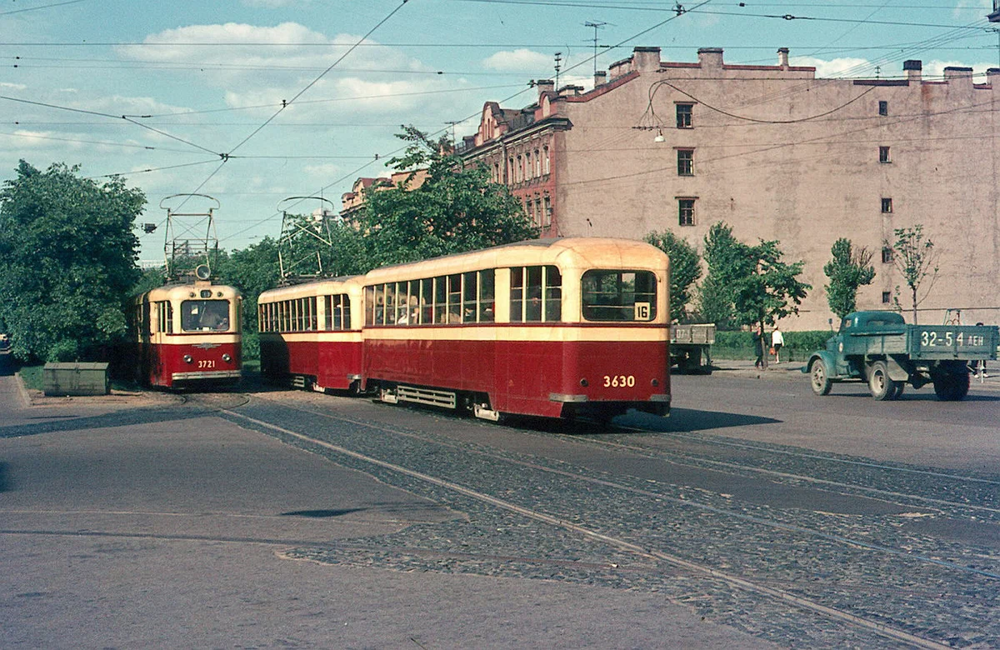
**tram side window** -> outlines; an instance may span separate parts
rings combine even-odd
[[[495,273],[494,269],[490,269],[477,272],[479,275],[479,322],[494,322],[495,287]]]
[[[441,324],[447,323],[447,295],[446,276],[434,278],[434,284],[435,288],[434,295],[434,323]]]
[[[229,300],[188,300],[181,303],[181,331],[224,331],[229,329]]]
[[[374,316],[376,307],[375,302],[375,286],[367,286],[365,289],[365,326],[372,326],[374,323]]]
[[[318,327],[317,297],[313,296],[308,299],[309,303],[309,312],[310,316],[309,327],[310,331],[316,331]]]
[[[169,301],[163,301],[159,304],[161,305],[160,314],[161,324],[160,331],[165,333],[172,334],[173,332],[173,303]]]
[[[420,324],[429,324],[433,323],[433,279],[429,278],[420,280],[421,287],[420,302]]]
[[[396,314],[395,310],[396,302],[396,285],[392,283],[384,285],[385,302],[384,317],[384,324],[395,324]]]
[[[511,322],[553,322],[561,320],[561,274],[554,265],[511,268]]]
[[[462,294],[463,298],[462,307],[462,321],[466,323],[473,323],[477,322],[477,277],[479,275],[475,272],[465,272],[462,277]]]
[[[582,280],[582,297],[583,317],[590,321],[653,321],[656,316],[656,278],[654,273],[647,271],[593,270],[584,273]]]

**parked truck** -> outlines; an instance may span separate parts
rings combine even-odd
[[[875,400],[892,400],[901,396],[906,384],[918,389],[931,382],[939,399],[949,401],[962,400],[967,395],[970,384],[969,362],[996,359],[1000,332],[996,326],[922,325],[908,325],[900,313],[866,311],[852,313],[843,318],[839,332],[828,340],[826,348],[812,353],[803,371],[810,375],[813,393],[826,396],[834,383],[849,381],[866,381]]]
[[[694,373],[711,374],[711,346],[715,343],[716,324],[686,324],[671,326],[670,357],[671,365],[676,367],[679,373]]]

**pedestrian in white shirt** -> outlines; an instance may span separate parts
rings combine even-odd
[[[774,351],[776,364],[780,363],[780,350],[784,344],[783,336],[779,328],[776,326],[772,333],[771,342],[771,346]]]

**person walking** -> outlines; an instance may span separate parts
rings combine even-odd
[[[772,333],[771,342],[771,347],[773,348],[775,357],[775,363],[780,365],[780,351],[784,344],[783,335],[778,326],[776,325]]]
[[[765,353],[766,338],[763,329],[763,325],[759,324],[757,328],[753,333],[753,339],[756,355],[755,368],[767,370],[767,356]]]

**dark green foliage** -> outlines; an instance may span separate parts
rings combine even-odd
[[[19,360],[81,360],[102,358],[105,347],[119,342],[127,333],[124,305],[140,274],[136,265],[138,242],[132,225],[146,202],[141,190],[127,188],[120,178],[101,184],[77,176],[78,168],[56,163],[43,172],[21,160],[15,179],[6,181],[0,194],[0,314],[12,334],[13,353]]]
[[[243,297],[243,359],[259,359],[259,340],[257,330],[257,301],[260,293],[277,286],[279,278],[278,251],[277,241],[266,237],[259,242],[242,250],[235,250],[227,255],[222,255],[213,267],[217,282],[234,286],[239,289]]]
[[[836,241],[831,249],[832,259],[824,267],[824,272],[830,279],[830,284],[825,286],[828,303],[832,312],[840,318],[856,310],[856,298],[859,287],[870,284],[875,276],[875,268],[871,265],[872,253],[865,246],[854,252],[850,239],[842,238]]]
[[[804,331],[783,332],[785,343],[781,352],[782,362],[796,362],[805,361],[812,352],[825,347],[827,340],[834,335],[834,331],[826,330]],[[752,331],[718,331],[716,335],[715,343],[712,347],[711,352],[713,358],[722,359],[753,359],[757,356],[754,350]],[[770,332],[765,332],[768,343],[770,343]]]
[[[779,242],[760,240],[756,246],[747,245],[733,237],[731,227],[721,222],[713,225],[705,239],[705,257],[709,272],[702,290],[702,316],[715,312],[724,318],[731,309],[731,322],[737,326],[773,325],[777,320],[798,312],[798,308],[811,286],[797,280],[805,263],[801,261],[790,264],[781,261],[783,254],[778,246]],[[706,304],[706,283],[711,300]]]
[[[433,141],[410,125],[399,137],[408,143],[406,154],[389,162],[398,170],[427,169],[427,177],[419,188],[409,189],[407,181],[394,188],[369,194],[358,228],[363,237],[362,257],[358,259],[356,269],[363,272],[386,265],[420,260],[444,255],[481,249],[531,238],[537,234],[524,213],[521,203],[502,185],[492,183],[485,167],[465,167],[461,158],[454,154],[447,140]]]
[[[670,231],[648,233],[644,240],[664,251],[670,259],[670,312],[672,321],[685,321],[688,304],[691,298],[691,290],[694,284],[702,276],[702,270],[698,253],[696,248]]]

